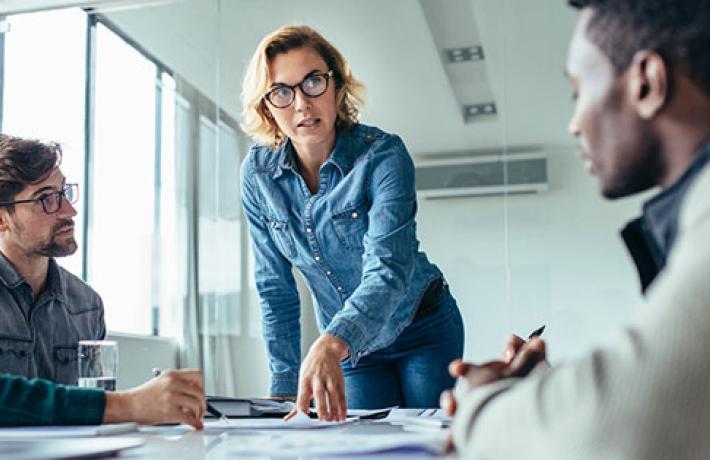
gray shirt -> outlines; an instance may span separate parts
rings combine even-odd
[[[96,292],[80,279],[59,266],[53,258],[49,260],[48,276],[44,292],[34,301],[30,285],[19,275],[5,257],[0,252],[0,372],[33,378],[42,378],[65,384],[76,384],[78,379],[77,354],[78,341],[85,339],[104,339],[106,332],[102,300]]]

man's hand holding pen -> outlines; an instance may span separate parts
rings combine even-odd
[[[441,406],[447,414],[452,416],[456,413],[457,401],[476,388],[506,378],[521,378],[526,376],[532,371],[540,366],[548,366],[546,359],[546,346],[544,341],[538,337],[544,331],[544,326],[530,333],[527,341],[515,335],[510,336],[506,341],[501,360],[492,361],[479,365],[458,360],[453,361],[449,366],[450,375],[458,380],[454,389],[443,392],[441,396]]]

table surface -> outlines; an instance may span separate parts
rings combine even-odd
[[[238,458],[242,459],[265,460],[272,458],[267,455],[236,455],[231,451],[242,442],[279,434],[276,430],[262,431],[230,430],[220,434],[189,431],[182,427],[151,427],[130,435],[130,437],[142,437],[145,442],[144,446],[122,452],[119,458],[148,459],[168,458],[173,460],[192,459],[224,460]],[[316,430],[324,435],[328,433],[350,433],[362,435],[383,436],[394,433],[401,433],[406,430],[401,426],[384,422],[361,421],[332,428],[325,428]],[[421,452],[408,452],[406,453],[379,453],[369,458],[398,459],[414,459],[437,458],[453,459],[458,458],[453,454],[435,456]],[[280,458],[305,459],[310,457],[294,452],[292,457],[276,457]],[[346,460],[349,456],[338,456],[339,460]],[[432,434],[432,428],[422,429]],[[356,457],[360,460],[368,457],[360,455]],[[311,433],[315,430],[305,430]]]

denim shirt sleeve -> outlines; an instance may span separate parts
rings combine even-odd
[[[64,425],[101,424],[105,408],[105,394],[103,390],[97,389],[68,387],[40,379],[30,380],[21,377],[5,374],[0,376],[0,426],[45,425]]]
[[[298,375],[301,357],[300,346],[300,301],[290,262],[281,254],[274,242],[267,226],[266,219],[259,205],[260,197],[254,169],[251,162],[254,149],[245,160],[241,168],[242,200],[243,208],[248,222],[254,256],[256,285],[259,296],[263,328],[263,334],[269,359],[270,389],[270,396],[296,396],[298,387]]]
[[[416,254],[418,246],[415,233],[416,198],[414,165],[400,137],[391,135],[371,147],[370,153],[371,173],[368,193],[371,203],[369,214],[369,226],[364,237],[363,269],[361,281],[359,285],[327,327],[325,332],[341,338],[349,345],[351,362],[354,367],[360,358],[369,353],[368,346],[388,324],[389,319],[405,292],[414,271]]]

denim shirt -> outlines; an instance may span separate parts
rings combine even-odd
[[[296,267],[306,280],[313,298],[319,330],[338,337],[349,345],[351,365],[356,366],[359,359],[391,344],[411,321],[421,298],[430,282],[442,274],[419,249],[415,225],[416,201],[414,165],[400,137],[366,125],[357,124],[339,133],[329,159],[321,166],[317,193],[312,194],[298,171],[293,148],[289,139],[276,149],[254,145],[241,167],[242,200],[250,231],[255,259],[255,278],[260,301],[271,379],[271,395],[296,395],[300,360],[300,304],[291,267]]]
[[[58,265],[54,259],[49,259],[46,288],[34,302],[31,287],[15,270],[5,257],[0,252],[0,372],[30,378],[41,378],[64,384],[76,385],[78,377],[77,354],[78,341],[85,339],[104,339],[106,332],[103,305],[99,295],[82,281]]]

